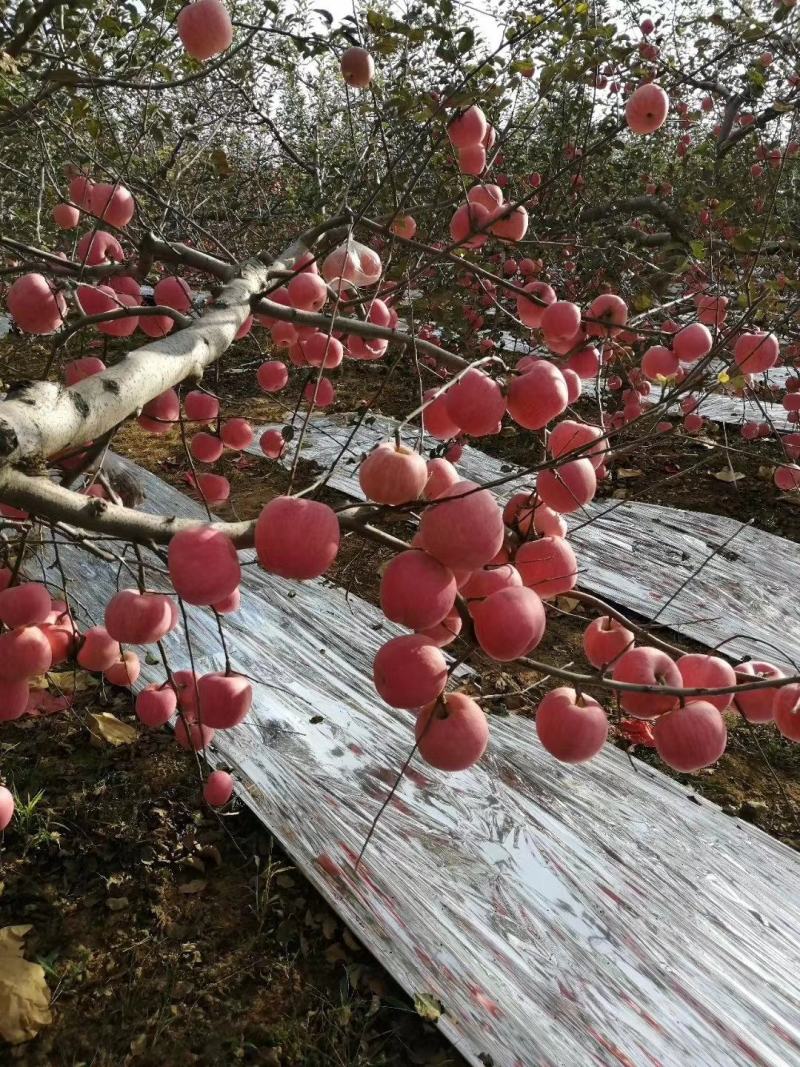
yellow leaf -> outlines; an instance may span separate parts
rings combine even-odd
[[[0,71],[10,74],[14,74],[18,72],[18,65],[15,59],[7,52],[0,52]]]
[[[24,938],[31,929],[30,924],[0,928],[0,1037],[12,1044],[18,1044],[33,1039],[43,1027],[51,1024],[50,995],[42,967],[23,959]]]
[[[580,601],[576,599],[566,596],[558,596],[556,599],[556,606],[566,613],[572,613],[579,607]]]
[[[422,1018],[435,1023],[440,1017],[443,1011],[443,1006],[439,1000],[431,994],[423,993],[419,993],[414,995],[414,1006],[416,1011]]]
[[[728,483],[734,483],[746,478],[745,474],[741,472],[738,472],[726,467],[724,469],[714,472],[713,477],[718,480]]]
[[[69,671],[57,672],[49,671],[46,677],[62,693],[72,693],[85,691],[96,686],[98,681],[86,671]]]
[[[137,740],[138,732],[135,728],[122,722],[112,714],[107,712],[89,714],[90,728],[106,742],[114,746],[129,744]]]
[[[718,375],[718,382],[722,384],[726,384],[731,381],[729,374],[725,371],[721,371]]]

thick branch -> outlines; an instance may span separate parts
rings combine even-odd
[[[675,239],[671,233],[667,232],[647,233],[633,226],[623,227],[619,232],[620,239],[629,240],[641,247],[661,247],[675,242]]]
[[[580,222],[594,222],[605,218],[618,216],[623,213],[646,214],[661,221],[668,229],[674,239],[682,243],[688,243],[690,238],[683,221],[679,214],[663,201],[653,196],[643,195],[619,200],[609,200],[585,209],[581,212]]]
[[[53,95],[55,88],[49,86],[42,89],[32,98],[13,108],[9,105],[5,105],[0,111],[0,130],[4,127],[10,127],[28,115]]]
[[[717,147],[717,155],[722,155],[724,147],[730,134],[735,119],[743,102],[747,99],[747,93],[740,93],[729,98],[726,104],[721,124]]]
[[[43,477],[33,477],[9,468],[0,473],[0,499],[31,514],[80,529],[107,535],[127,542],[165,544],[180,530],[203,525],[199,520],[153,515],[69,490]],[[235,523],[217,523],[213,525],[228,535],[238,548],[249,547],[253,545],[254,520]]]
[[[206,524],[202,520],[151,514],[72,491],[42,476],[30,476],[10,468],[0,472],[0,501],[21,509],[33,515],[76,528],[139,544],[167,544],[177,532]],[[401,551],[408,547],[406,543],[392,535],[369,525],[368,520],[375,510],[361,505],[355,509],[338,513],[337,518],[342,529],[356,531],[373,542]],[[227,535],[239,549],[253,546],[256,520],[237,522],[212,522],[211,526]]]
[[[717,153],[721,157],[727,154],[738,142],[751,135],[771,122],[791,112],[800,109],[800,99],[796,99],[790,104],[769,107],[755,117],[754,121],[727,134],[724,128],[721,132]]]
[[[166,544],[178,531],[207,525],[196,519],[152,515],[72,492],[42,477],[33,477],[8,469],[0,473],[0,500],[44,518],[129,541],[147,544]],[[586,675],[522,657],[519,662],[536,670],[569,681],[583,689],[601,688],[615,692],[636,692],[683,697],[714,695],[780,687],[799,681],[797,675],[776,679],[754,679],[720,687],[709,688],[650,685],[614,681],[600,675]],[[366,523],[367,510],[360,506],[352,515],[340,511],[337,517],[343,529],[356,531],[368,539],[394,548],[405,547],[403,542]],[[234,523],[211,523],[212,527],[226,534],[238,548],[252,547],[256,520]]]
[[[250,261],[241,268],[241,274],[224,287],[218,300],[204,316],[185,329],[130,352],[120,363],[69,388],[54,382],[42,381],[26,384],[0,404],[0,463],[39,466],[49,456],[97,439],[161,393],[188,378],[201,379],[204,370],[226,351],[250,311],[250,298],[265,287],[269,267],[259,261]]]
[[[141,243],[139,252],[146,259],[189,266],[218,278],[225,282],[230,281],[237,273],[238,267],[182,243],[165,241],[158,238],[152,233],[147,233]]]
[[[719,81],[712,79],[707,79],[697,78],[690,74],[682,71],[674,72],[681,82],[691,85],[695,87],[717,95],[728,101],[731,96],[731,91]]]
[[[143,243],[142,256],[189,264],[227,281],[211,309],[184,329],[131,352],[118,364],[71,387],[48,381],[26,382],[0,403],[0,469],[5,465],[25,466],[29,470],[40,469],[49,456],[79,447],[104,435],[161,393],[187,379],[196,379],[228,349],[250,311],[251,298],[266,289],[271,271],[291,268],[310,248],[317,239],[341,223],[341,216],[321,222],[302,234],[270,264],[258,257],[238,267],[182,245],[172,245],[149,235]]]
[[[69,0],[44,0],[29,16],[23,25],[20,31],[8,44],[5,48],[6,53],[14,57],[18,56],[28,41],[35,33],[39,27],[50,14],[59,7],[65,5]]]

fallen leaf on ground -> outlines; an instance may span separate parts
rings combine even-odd
[[[88,717],[91,729],[104,740],[110,744],[116,746],[133,743],[138,737],[138,731],[133,727],[123,722],[111,713],[102,712],[100,713],[90,713]]]
[[[42,1028],[51,1024],[50,991],[46,983],[44,971],[40,965],[26,961],[23,957],[25,935],[33,928],[29,924],[0,928],[0,1037],[12,1044],[17,1044],[33,1039]]]
[[[617,468],[615,472],[618,478],[625,479],[631,479],[640,477],[644,474],[640,469],[632,468]]]
[[[720,481],[728,483],[733,483],[746,478],[745,473],[734,471],[729,468],[724,468],[724,469],[714,472],[713,477]]]
[[[617,724],[616,729],[619,734],[631,743],[632,747],[639,746],[650,748],[655,748],[655,743],[652,728],[648,722],[634,719],[623,719]]]
[[[196,879],[179,885],[178,889],[180,893],[187,895],[196,894],[203,891],[207,884],[206,879]]]
[[[343,940],[346,946],[352,951],[357,951],[362,947],[358,941],[347,928],[344,928],[343,933]]]
[[[435,1023],[440,1017],[443,1011],[443,1005],[433,994],[419,993],[414,995],[414,1006],[416,1011],[422,1018]]]
[[[566,596],[558,596],[556,599],[556,606],[565,612],[570,613],[574,612],[580,606],[580,601],[576,599]]]
[[[348,960],[348,955],[341,943],[335,942],[327,947],[325,951],[325,957],[328,962],[332,964],[340,962],[344,962]]]
[[[63,693],[81,692],[98,687],[98,681],[94,676],[85,671],[74,671],[70,670],[61,672],[48,671],[47,678]]]
[[[52,694],[49,690],[31,688],[26,713],[33,716],[54,714],[61,712],[72,706],[74,702],[73,696],[68,694],[60,696]]]

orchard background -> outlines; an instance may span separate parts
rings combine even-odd
[[[697,646],[580,590],[581,565],[567,531],[594,500],[632,499],[726,515],[796,541],[800,475],[797,196],[800,83],[793,4],[681,4],[665,18],[627,4],[497,5],[477,21],[468,3],[359,6],[343,18],[320,8],[229,1],[97,3],[47,1],[7,4],[0,19],[0,301],[4,307],[0,415],[0,811],[7,897],[37,929],[38,954],[63,990],[64,1011],[22,1055],[44,1063],[63,1039],[76,1052],[105,1041],[111,1063],[165,1054],[270,1063],[385,1062],[448,1062],[424,1021],[390,1016],[399,996],[324,910],[232,797],[234,778],[205,761],[215,730],[234,728],[250,711],[253,680],[231,670],[225,618],[238,609],[241,549],[255,546],[261,567],[292,582],[322,577],[375,604],[409,632],[386,643],[374,661],[375,699],[409,715],[409,758],[456,774],[482,758],[498,714],[524,715],[552,758],[579,764],[615,741],[796,846],[800,676],[778,669],[756,641],[747,660]],[[358,464],[365,505],[346,500],[303,446],[319,412],[352,412],[352,441],[378,412],[398,420],[398,432]],[[88,618],[60,568],[36,564],[57,539],[79,544],[119,574],[104,618]],[[219,624],[219,670],[202,675],[168,657],[161,639],[184,624],[184,603],[206,607]],[[205,526],[150,514],[118,455],[128,456],[206,504]],[[457,469],[465,443],[529,471],[531,485],[502,506],[502,485],[466,482]],[[229,1033],[197,1021],[249,998],[254,1003]],[[719,396],[760,414],[716,423],[701,412]],[[136,976],[137,995],[98,994],[99,973],[119,974]],[[144,979],[150,927],[163,936],[164,968]],[[112,952],[76,900],[91,901],[119,943]],[[163,681],[144,688],[138,679],[141,659],[163,663]],[[182,1011],[169,1004],[178,984],[203,990]],[[255,974],[272,981],[276,1002],[266,1001]],[[246,454],[258,426],[263,459]],[[97,1035],[71,1017],[74,1008],[90,1016]],[[233,937],[245,910],[249,935]]]

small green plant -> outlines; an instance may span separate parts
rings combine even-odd
[[[52,820],[51,813],[44,803],[45,793],[42,788],[32,795],[28,792],[26,800],[17,790],[12,788],[15,801],[16,828],[23,840],[25,854],[41,845],[59,841],[61,825]]]

